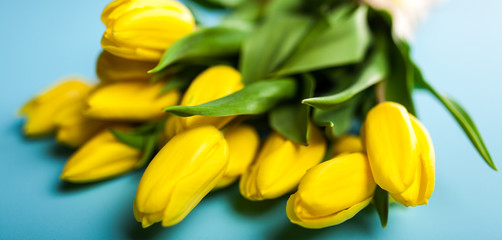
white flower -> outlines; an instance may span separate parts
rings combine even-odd
[[[407,40],[411,40],[420,21],[424,19],[433,6],[443,0],[364,0],[364,2],[376,9],[386,10],[392,15],[393,19],[393,30],[395,34],[399,37]]]

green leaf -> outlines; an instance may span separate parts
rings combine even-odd
[[[112,134],[120,141],[125,144],[142,151],[142,155],[140,160],[136,165],[137,167],[141,167],[151,159],[156,151],[159,138],[161,136],[165,122],[163,119],[162,121],[151,123],[147,123],[132,130],[126,131],[121,131],[111,130]]]
[[[176,65],[171,66],[168,68],[166,68],[154,74],[153,75],[150,79],[151,82],[155,82],[159,81],[164,80],[170,76],[172,76],[180,72],[186,66],[183,66],[179,64],[174,64]]]
[[[202,1],[208,2],[212,4],[228,8],[232,8],[237,6],[241,4],[247,0],[204,0]]]
[[[374,194],[373,201],[380,219],[382,227],[385,228],[387,224],[388,219],[389,205],[389,193],[377,186]]]
[[[303,145],[308,145],[309,137],[310,106],[301,104],[301,99],[297,99],[294,103],[290,103],[279,106],[271,110],[269,117],[269,120],[271,128],[290,140]],[[310,75],[305,75],[302,80],[302,91],[301,98],[312,97],[315,85],[315,79]]]
[[[264,79],[271,72],[282,62],[288,57],[308,31],[312,23],[312,19],[305,16],[290,14],[280,14],[271,16],[245,41],[242,48],[242,52],[240,64],[240,69],[242,73],[243,82],[248,83]]]
[[[423,76],[419,68],[414,64],[413,63],[414,71],[414,88],[419,89],[426,89],[428,88],[424,85],[423,84],[425,81]]]
[[[206,67],[197,66],[193,66],[195,67],[190,67],[171,76],[164,86],[160,93],[161,95],[167,92],[175,89],[182,90],[186,89],[190,84],[205,68]]]
[[[365,94],[364,94],[363,98],[361,101],[361,105],[360,110],[357,115],[360,119],[364,120],[368,113],[373,107],[377,105],[377,101],[375,91],[370,90]]]
[[[244,2],[246,1],[244,0],[191,0],[199,4],[204,7],[209,8],[231,8],[235,7]]]
[[[157,148],[158,139],[160,135],[160,131],[158,134],[153,134],[145,138],[145,143],[143,148],[142,149],[142,155],[140,160],[137,164],[138,167],[140,167],[147,163],[150,159],[151,160]]]
[[[239,91],[216,100],[195,106],[170,106],[165,108],[163,110],[172,114],[184,117],[195,115],[212,116],[224,116],[250,114],[259,114],[264,113],[276,106],[279,102],[292,99],[295,95],[297,87],[294,79],[284,78],[286,79],[281,79],[257,82],[249,85]]]
[[[357,108],[359,104],[359,100],[361,99],[361,95],[359,95],[333,109],[325,110],[317,108],[314,108],[314,112],[313,117],[315,123],[320,126],[326,126],[327,135],[332,139],[339,137],[349,131]]]
[[[127,132],[112,130],[110,130],[113,135],[121,142],[134,148],[138,149],[142,149],[145,145],[146,140],[145,136],[129,131]]]
[[[225,26],[216,26],[218,27],[204,28],[196,31],[178,40],[166,51],[156,67],[148,72],[155,73],[175,63],[194,60],[219,58],[238,54],[241,47],[242,43],[248,34],[248,30],[244,30],[240,28]]]
[[[497,170],[497,169],[485,144],[475,124],[468,113],[457,102],[450,98],[445,95],[439,93],[428,83],[422,78],[421,79],[415,79],[421,82],[418,83],[423,86],[437,98],[448,110],[462,128],[465,133],[468,137],[478,152],[484,160],[492,169]]]
[[[369,57],[363,68],[358,75],[351,86],[340,92],[333,94],[333,95],[304,99],[303,102],[314,107],[324,109],[329,109],[354,97],[354,96],[384,79],[388,73],[388,64],[387,60],[386,49],[383,44],[377,44],[374,50]]]
[[[389,65],[391,69],[382,89],[381,93],[385,93],[384,98],[378,100],[383,100],[396,102],[402,104],[411,114],[416,115],[415,109],[412,97],[412,91],[414,87],[414,79],[417,74],[415,71],[416,69],[410,55],[410,48],[406,42],[396,37],[393,33],[392,26],[393,28],[392,17],[389,12],[371,9],[368,15],[369,17],[369,21],[374,32],[375,36],[380,36],[376,41],[383,42],[387,47]]]
[[[274,0],[267,2],[267,4],[265,10],[265,15],[270,16],[279,14],[295,12],[298,9],[302,7],[303,0]]]
[[[280,66],[275,75],[280,76],[289,75],[297,73],[307,72],[324,68],[344,65],[361,62],[364,58],[371,37],[366,18],[367,11],[367,7],[361,6],[354,10],[353,5],[345,5],[337,8],[325,19],[320,19],[291,56]]]
[[[221,22],[220,25],[230,26],[234,26],[240,28],[247,28],[251,29],[254,28],[261,14],[264,2],[258,1],[245,1],[237,7],[233,9],[229,14],[227,14]]]
[[[386,93],[385,97],[387,101],[393,101],[402,104],[411,114],[416,115],[416,113],[412,98],[413,83],[415,76],[415,69],[409,54],[410,49],[406,43],[396,39],[395,39],[389,43],[389,58],[390,56],[389,64],[392,68],[387,79],[386,86]],[[392,39],[390,35],[388,39]]]

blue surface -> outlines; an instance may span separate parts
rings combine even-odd
[[[330,239],[337,238],[368,239],[442,239],[446,237],[456,239],[500,239],[502,222],[502,175],[488,168],[472,147],[457,125],[438,102],[426,93],[417,93],[415,97],[420,117],[431,132],[437,153],[436,188],[429,205],[413,208],[395,207],[391,209],[388,227],[382,230],[375,211],[365,211],[342,225],[320,230],[306,230],[289,223],[284,211],[285,199],[256,203],[246,201],[240,197],[236,186],[211,194],[180,224],[170,228],[161,228],[158,224],[143,231],[132,216],[132,205],[136,186],[141,176],[139,172],[101,183],[77,187],[60,183],[57,179],[70,152],[56,145],[52,139],[31,141],[24,139],[20,133],[22,121],[16,117],[16,111],[29,98],[62,77],[75,73],[95,79],[94,64],[100,50],[99,41],[104,28],[98,17],[108,1],[102,0],[75,1],[59,0],[32,1],[26,0],[9,1],[1,0],[0,5],[0,47],[1,92],[0,97],[0,152],[1,156],[0,179],[0,239],[264,239]],[[473,116],[497,165],[502,168],[501,136],[502,70],[502,27],[502,0],[456,0],[440,5],[420,28],[413,46],[413,54],[431,83],[459,100]]]

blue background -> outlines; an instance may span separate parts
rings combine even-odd
[[[15,113],[28,99],[60,78],[75,73],[95,80],[95,61],[100,50],[99,40],[104,29],[99,17],[108,0],[83,1],[49,0],[40,1],[24,0],[9,1],[0,0],[0,34],[0,135],[0,239],[219,239],[275,239],[298,238],[321,239],[344,238],[407,239],[442,238],[469,239],[476,238],[489,239],[500,238],[502,226],[502,175],[488,168],[476,152],[453,119],[437,101],[427,94],[418,92],[415,97],[419,115],[430,131],[436,148],[436,188],[429,205],[412,208],[392,207],[387,229],[381,229],[376,213],[370,209],[362,212],[344,224],[320,230],[307,230],[290,224],[285,213],[285,199],[257,203],[245,201],[239,194],[236,186],[211,194],[205,198],[183,222],[171,228],[162,228],[158,224],[143,231],[133,218],[132,205],[136,187],[141,175],[140,171],[115,179],[91,185],[75,186],[60,183],[58,177],[70,152],[56,144],[52,139],[30,140],[23,138],[21,132],[22,121]],[[420,28],[413,44],[413,55],[427,78],[433,85],[455,97],[472,115],[497,165],[502,169],[501,130],[502,47],[502,0],[452,0],[437,7]]]

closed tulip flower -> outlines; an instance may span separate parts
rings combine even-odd
[[[161,57],[164,51],[170,47],[175,41],[192,32],[195,28],[195,21],[190,11],[182,4],[173,0],[115,0],[106,7],[103,12],[101,18],[107,29],[102,37],[101,44],[105,50],[117,56],[130,59],[143,60],[158,61]]]
[[[111,54],[106,51],[102,51],[97,61],[96,69],[97,75],[101,82],[108,83],[112,82],[127,81],[147,81],[151,79],[152,75],[147,73],[150,70],[156,66],[157,62],[141,61],[127,59],[115,56]]]
[[[83,183],[96,181],[112,177],[137,169],[140,165],[141,151],[131,147],[117,140],[109,130],[104,130],[98,134],[86,143],[74,153],[66,164],[60,178],[70,182]]]
[[[61,110],[54,116],[54,120],[57,126],[56,138],[58,142],[63,143],[69,146],[76,147],[80,146],[101,130],[103,130],[107,124],[106,122],[86,117],[83,113],[86,107],[84,100],[83,98],[81,101],[77,102],[72,105],[65,108]]]
[[[27,119],[24,128],[25,134],[29,136],[37,136],[51,134],[56,128],[56,123],[53,116],[61,110],[79,101],[89,93],[91,86],[83,82],[79,79],[70,79],[58,85],[46,92],[28,102],[20,111],[21,114],[26,116]]]
[[[389,192],[394,199],[405,206],[413,206],[427,204],[434,187],[434,169],[435,161],[434,152],[431,139],[425,127],[413,116],[408,113],[404,106],[397,103],[389,102],[385,102],[376,106],[368,113],[364,125],[364,141],[367,154],[376,183],[383,189]]]
[[[310,126],[310,141],[308,146],[304,146],[287,139],[277,133],[272,133],[266,140],[262,149],[259,154],[255,163],[242,175],[239,186],[241,194],[246,198],[252,200],[260,200],[277,198],[293,190],[298,184],[301,178],[308,169],[320,163],[325,153],[326,147],[326,143],[319,129],[312,125]]]
[[[219,65],[207,69],[194,79],[183,97],[180,105],[187,106],[191,106],[198,105],[218,99],[238,91],[244,87],[240,73],[230,66]],[[232,120],[235,116],[216,117],[198,116],[194,116],[190,117],[186,117],[180,118],[181,129],[189,129],[195,127],[206,125],[212,125],[218,128],[222,128],[226,124]]]
[[[238,125],[240,126],[230,128],[224,131],[224,136],[228,144],[230,153],[229,164],[222,179],[217,184],[216,188],[221,188],[229,185],[236,181],[249,167],[254,159],[260,142],[258,134],[254,128],[248,125]]]
[[[347,153],[364,152],[361,141],[360,137],[353,135],[344,135],[338,138],[337,138],[333,146],[333,152],[332,156],[335,156],[343,153]]]
[[[227,168],[229,157],[228,145],[220,131],[213,126],[204,126],[182,132],[171,139],[157,154],[146,169],[139,183],[134,204],[134,214],[137,220],[142,223],[142,227],[147,227],[156,222],[162,221],[162,226],[172,226],[184,219],[187,215],[201,200],[221,179]]]
[[[368,205],[372,199],[376,185],[373,178],[368,161],[365,155],[361,153],[351,153],[342,155],[322,163],[308,170],[301,180],[297,192],[290,197],[287,203],[286,211],[289,218],[292,222],[306,228],[322,228],[339,224],[351,218]]]
[[[131,121],[145,121],[160,118],[166,114],[162,109],[167,106],[176,105],[179,99],[179,92],[175,90],[170,91],[161,95],[160,93],[164,84],[160,82],[153,83],[136,81],[130,82],[122,82],[102,85],[93,91],[89,96],[87,100],[88,107],[86,111],[86,115],[95,118],[101,119]]]

